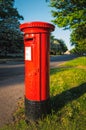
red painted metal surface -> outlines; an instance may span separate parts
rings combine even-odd
[[[20,24],[20,28],[24,33],[25,56],[25,96],[28,100],[35,101],[43,101],[48,99],[49,97],[49,46],[50,40],[49,42],[50,32],[54,30],[54,26],[51,24],[44,22],[31,22],[29,23],[25,23],[21,25]]]

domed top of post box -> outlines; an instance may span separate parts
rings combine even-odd
[[[21,24],[20,27],[21,31],[25,32],[28,31],[33,32],[33,29],[35,33],[36,31],[39,32],[37,31],[41,32],[39,31],[44,30],[51,32],[54,31],[55,27],[55,26],[49,23],[45,22],[42,22],[37,21],[33,22],[29,22]]]

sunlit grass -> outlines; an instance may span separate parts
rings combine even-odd
[[[50,91],[51,103],[52,113],[46,117],[42,120],[39,120],[38,123],[31,122],[31,124],[27,125],[23,118],[24,118],[24,104],[19,108],[18,109],[14,115],[17,118],[15,123],[9,126],[6,126],[2,129],[0,129],[1,130],[85,130],[86,128],[86,57],[79,57],[81,58],[77,58],[66,63],[59,68],[51,69],[50,72]]]
[[[50,80],[51,78],[50,82],[51,86],[50,92],[51,96],[55,96],[53,95],[58,94],[61,92],[66,90],[70,88],[76,87],[80,85],[86,81],[86,72],[85,74],[86,70],[85,69],[73,68],[67,68],[63,69],[64,68],[60,69],[59,73],[58,70],[59,69],[54,69],[56,70],[54,75],[53,73],[52,75],[53,71],[52,69],[51,71],[51,75]]]
[[[80,57],[70,61],[64,64],[66,66],[72,66],[70,67],[75,66],[73,67],[78,66],[83,66],[84,67],[85,66],[86,68],[86,56],[82,56],[84,57]]]

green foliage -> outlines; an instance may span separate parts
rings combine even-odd
[[[14,18],[21,19],[22,21],[23,18],[18,12],[16,8],[14,8],[14,4],[15,0],[2,0],[2,2],[0,2],[0,21],[1,19]]]
[[[86,1],[84,0],[79,0],[78,2],[75,0],[56,0],[51,2],[51,6],[55,8],[57,10],[52,11],[52,14],[54,18],[53,22],[57,24],[59,27],[72,28],[76,28],[78,26],[86,23],[86,16],[85,18],[86,12]]]
[[[51,20],[59,27],[61,27],[65,29],[71,29],[73,31],[71,35],[71,41],[74,46],[75,44],[75,49],[76,51],[74,52],[78,52],[80,54],[86,53],[86,32],[85,34],[86,30],[85,32],[86,28],[86,0],[78,0],[80,1],[74,0],[51,0],[51,7],[55,8],[52,12],[52,14],[54,18],[54,20]]]
[[[72,45],[75,45],[75,51],[77,54],[81,54],[81,55],[85,53],[86,53],[86,24],[79,26],[75,29],[73,31],[71,35],[71,39]]]
[[[86,30],[86,24],[82,24],[84,25],[79,26],[73,30],[72,34],[71,35],[71,42],[74,43],[85,42],[86,43],[85,39],[86,41],[86,32],[85,34]]]
[[[86,55],[86,41],[84,45],[84,43],[78,44],[76,44],[76,45],[73,51],[74,51],[75,54],[82,55]]]
[[[1,129],[0,130],[85,130],[86,128],[86,57],[79,57],[81,58],[77,58],[74,60],[69,61],[59,68],[51,69],[50,74],[50,93],[51,97],[52,113],[43,119],[38,121],[39,122],[31,122],[30,124],[26,124],[26,122],[21,118],[15,123],[5,127]],[[21,110],[20,110],[19,109],[20,117],[22,112]],[[23,108],[25,107],[23,106],[22,106]],[[18,113],[17,114],[18,116]]]
[[[68,50],[66,45],[64,41],[62,39],[58,39],[54,38],[55,37],[51,35],[50,42],[50,53],[53,54],[62,54],[67,50]]]
[[[20,51],[21,49],[22,51],[23,45],[24,44],[20,44],[23,42],[23,38],[21,33],[19,29],[19,20],[23,19],[23,18],[18,12],[16,8],[14,8],[14,0],[2,0],[2,2],[0,2],[0,53],[2,56],[2,52],[5,56],[8,53],[14,53],[14,52],[16,53]]]

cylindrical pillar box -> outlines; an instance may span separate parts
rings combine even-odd
[[[20,30],[24,32],[24,43],[25,61],[25,114],[26,120],[36,120],[40,118],[49,113],[50,113],[50,109],[49,98],[50,98],[49,93],[49,61],[50,63],[49,56],[49,50],[50,36],[50,32],[54,31],[54,25],[50,24],[51,23],[41,22],[32,22],[28,23],[25,23],[20,25]]]

